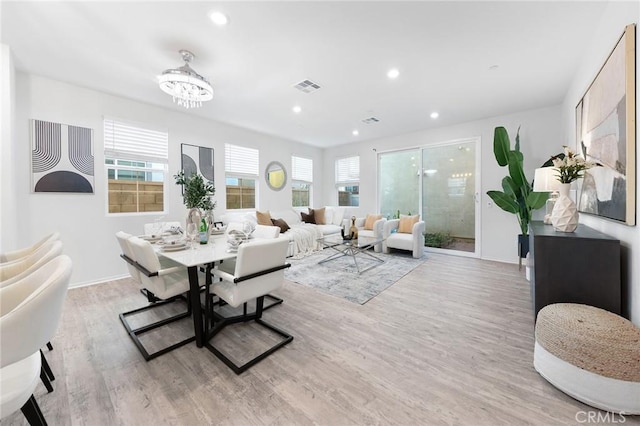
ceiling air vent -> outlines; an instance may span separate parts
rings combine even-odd
[[[362,122],[366,124],[373,124],[379,122],[380,120],[374,117],[368,117],[370,118],[363,119]]]
[[[297,84],[293,87],[305,93],[310,93],[314,92],[319,89],[320,89],[321,86],[320,86],[316,83],[310,80],[305,80]]]

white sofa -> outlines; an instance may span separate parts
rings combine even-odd
[[[289,248],[288,257],[300,258],[310,254],[322,248],[322,245],[316,241],[320,238],[340,233],[342,229],[342,223],[346,213],[346,209],[342,207],[325,207],[325,220],[326,224],[309,224],[302,222],[300,212],[292,208],[281,210],[273,210],[269,212],[272,219],[283,219],[291,229],[286,232],[281,234],[279,238],[286,238],[290,241]],[[257,220],[255,211],[249,212],[229,212],[219,217],[225,225],[236,227],[238,222],[250,221],[257,224]]]

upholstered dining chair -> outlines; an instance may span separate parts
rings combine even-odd
[[[177,221],[169,221],[165,222],[159,222],[158,224],[154,223],[146,223],[143,228],[145,235],[151,235],[155,232],[158,231],[157,226],[160,226],[159,232],[171,232],[172,229],[181,229],[181,223]]]
[[[52,238],[40,245],[37,249],[22,257],[16,260],[2,264],[0,264],[0,289],[9,286],[23,279],[54,258],[62,254],[63,246],[61,241],[53,239]],[[50,383],[56,379],[42,351],[40,351],[41,357],[42,371],[41,378],[48,392],[53,392],[53,385]],[[49,350],[53,350],[51,343],[47,341],[47,346]]]
[[[62,254],[63,246],[62,241],[48,241],[38,247],[37,249],[23,257],[8,263],[0,264],[0,288],[8,286],[20,280],[48,262],[50,260]]]
[[[127,238],[125,233],[118,233],[117,237],[123,252],[122,257],[128,264],[130,274],[153,296],[149,298],[149,305],[119,315],[120,319],[132,340],[146,361],[150,360],[173,350],[195,340],[195,334],[181,341],[151,353],[147,349],[140,340],[139,336],[147,332],[191,316],[191,307],[189,298],[184,296],[189,290],[189,285],[187,269],[181,266],[173,266],[164,268],[150,243],[134,236]],[[128,322],[127,317],[179,301],[187,303],[187,311],[134,329]]]
[[[414,258],[422,258],[424,249],[424,242],[425,222],[419,220],[419,216],[407,216],[401,215],[401,219],[394,219],[386,221],[383,228],[383,236],[385,239],[383,242],[383,253],[390,253],[391,248],[411,251]]]
[[[206,340],[205,346],[237,374],[241,373],[293,340],[293,336],[264,321],[262,317],[263,313],[264,297],[270,292],[282,287],[284,279],[284,269],[291,265],[285,262],[288,246],[288,240],[279,238],[259,240],[251,243],[240,245],[233,275],[219,269],[213,269],[212,274],[221,280],[211,285],[210,292],[234,308],[244,305],[243,314],[231,317],[224,317],[219,313],[214,311],[216,304],[208,304],[206,311],[213,319],[213,327],[210,332],[205,326]],[[252,321],[278,334],[283,338],[280,342],[248,361],[240,365],[236,364],[226,355],[212,344],[211,340],[227,326],[235,323]],[[247,314],[245,302],[256,299],[255,313]]]
[[[55,232],[48,235],[39,241],[32,245],[28,247],[13,251],[0,254],[0,264],[13,261],[18,260],[30,254],[36,250],[45,243],[59,240],[60,236],[59,232]]]
[[[277,226],[258,225],[258,224],[252,234],[253,239],[246,244],[263,239],[273,239],[279,237],[281,229]],[[231,274],[235,272],[236,258],[223,261],[223,262],[218,265],[218,269]],[[272,302],[263,307],[263,311],[271,308],[284,302],[283,299],[279,297],[269,294],[264,296]],[[229,224],[232,229],[242,230],[242,223]]]
[[[0,347],[0,418],[4,418],[21,408],[30,425],[46,425],[46,421],[33,395],[41,368],[40,348],[51,340],[57,330],[66,296],[72,268],[70,257],[62,255],[51,260],[36,271],[10,286],[0,289],[0,339],[3,343]]]

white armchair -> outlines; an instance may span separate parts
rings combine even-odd
[[[379,238],[383,236],[384,226],[387,220],[383,217],[377,220],[373,224],[372,229],[365,229],[365,226],[367,218],[363,217],[361,218],[356,218],[355,225],[358,229],[358,239],[372,239]],[[349,230],[351,226],[351,218],[347,218],[343,220],[343,226],[345,235],[349,235]],[[374,252],[381,253],[383,246],[381,242],[381,244],[374,245]]]
[[[385,239],[382,244],[383,244],[383,253],[390,253],[390,248],[412,251],[413,257],[416,258],[421,258],[423,254],[425,223],[424,221],[418,221],[412,226],[411,233],[399,232],[400,219],[387,220],[383,228],[383,235]]]

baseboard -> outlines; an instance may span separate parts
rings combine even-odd
[[[79,288],[93,285],[100,284],[110,281],[118,280],[120,279],[127,278],[130,276],[127,274],[123,274],[125,275],[120,275],[109,277],[102,278],[97,280],[87,281],[85,282],[73,283],[69,285],[69,288]]]

